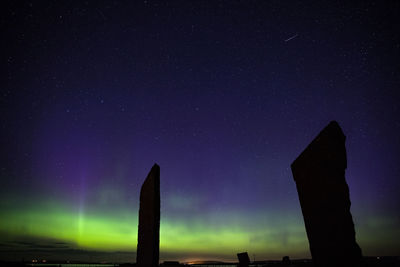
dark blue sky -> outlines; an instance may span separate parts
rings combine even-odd
[[[2,70],[0,104],[1,124],[1,212],[7,219],[0,226],[3,248],[1,258],[7,258],[7,251],[18,248],[23,255],[26,248],[13,244],[28,240],[35,246],[48,242],[66,242],[68,248],[92,251],[135,251],[136,237],[123,238],[125,231],[116,230],[114,218],[135,235],[140,184],[155,161],[161,166],[161,259],[234,259],[237,251],[246,250],[264,259],[283,256],[308,257],[308,246],[296,189],[289,166],[320,130],[332,120],[338,121],[347,137],[348,168],[346,173],[358,241],[365,255],[395,255],[400,244],[399,153],[399,59],[399,4],[392,2],[341,3],[320,1],[138,1],[130,2],[108,1],[87,1],[79,3],[45,1],[17,3],[9,1],[1,4],[1,64]],[[87,241],[94,238],[81,223],[85,221],[88,228],[99,227],[116,235],[118,241],[107,247],[108,237],[101,237],[102,245],[97,246]],[[42,230],[60,227],[60,213],[80,223],[77,227],[66,230],[65,234]],[[46,216],[45,209],[55,216],[47,227],[36,219]],[[221,239],[229,240],[230,244],[219,244]]]

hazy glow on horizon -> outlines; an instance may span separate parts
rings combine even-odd
[[[249,226],[245,219],[241,221],[237,218],[233,219],[231,214],[218,213],[214,215],[224,219],[222,224],[209,224],[201,219],[201,215],[195,215],[187,220],[174,220],[161,218],[160,233],[160,247],[161,259],[165,252],[178,252],[182,255],[181,259],[198,255],[209,255],[218,258],[225,254],[225,259],[235,260],[235,254],[241,250],[250,250],[253,254],[279,256],[283,250],[289,250],[296,255],[302,255],[307,254],[307,242],[303,226],[283,224],[279,227],[274,224],[269,224],[264,216],[264,222],[255,226]],[[46,242],[65,242],[73,248],[80,249],[112,252],[116,251],[135,252],[137,243],[137,212],[129,212],[108,216],[104,214],[85,214],[69,209],[65,206],[48,201],[25,210],[20,208],[7,212],[7,220],[0,221],[0,229],[6,232],[9,240],[42,239]],[[284,241],[276,234],[283,230],[287,236]],[[255,215],[247,220],[260,219],[262,217]]]
[[[160,235],[160,260],[205,260],[209,259],[235,261],[235,255],[240,251],[247,251],[259,259],[280,259],[284,250],[294,258],[300,258],[309,257],[308,243],[303,224],[298,222],[298,218],[288,218],[281,215],[279,221],[275,221],[264,214],[248,214],[242,217],[228,212],[219,212],[208,216],[213,216],[216,220],[205,218],[200,214],[193,214],[191,218],[175,220],[166,216],[161,216]],[[108,215],[97,212],[83,212],[65,205],[48,200],[49,201],[37,201],[35,205],[27,205],[26,209],[9,206],[5,215],[8,219],[0,221],[0,228],[2,233],[6,233],[6,240],[13,241],[34,240],[38,247],[61,243],[66,244],[73,249],[83,249],[88,251],[123,252],[135,252],[137,243],[137,211],[127,210],[114,213]],[[376,244],[386,236],[379,236],[379,228],[386,227],[395,228],[394,224],[389,221],[376,220],[366,229],[361,226],[357,228],[357,238],[365,254],[376,249]],[[168,253],[179,256],[169,257]],[[369,232],[376,231],[376,235]]]

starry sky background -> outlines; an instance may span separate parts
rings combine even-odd
[[[349,186],[357,240],[365,255],[399,255],[400,239],[399,91],[399,3],[301,1],[132,1],[83,1],[79,3],[55,1],[25,2],[3,1],[0,8],[1,42],[0,147],[0,260],[18,260],[35,258],[135,262],[138,206],[140,187],[152,165],[156,162],[161,166],[161,213],[160,260],[236,260],[236,253],[246,251],[256,260],[279,259],[285,255],[295,258],[310,257],[304,225],[290,164],[330,120],[337,120],[345,133],[348,161],[346,176]]]

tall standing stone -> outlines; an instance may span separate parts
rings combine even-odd
[[[140,194],[139,224],[138,229],[138,233],[137,256],[136,260],[137,266],[144,266],[148,267],[153,266],[158,266],[159,262],[159,239],[160,217],[160,167],[155,163],[142,186]]]
[[[345,136],[337,122],[331,121],[307,147],[291,165],[292,172],[296,184],[312,256],[315,266],[360,266],[362,261],[361,249],[356,242],[354,226],[350,209],[351,204],[349,194],[349,189],[345,179],[345,171],[347,164],[345,142]]]

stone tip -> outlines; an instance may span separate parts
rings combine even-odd
[[[325,127],[327,128],[331,127],[341,129],[341,128],[338,122],[334,120],[330,121],[330,123]]]
[[[328,135],[332,137],[341,138],[339,139],[345,138],[345,136],[338,122],[334,120],[333,120],[320,132],[319,136]]]
[[[154,163],[153,167],[152,165],[152,169],[160,169],[160,167],[157,163]]]
[[[337,121],[335,120],[331,120],[333,121],[330,121],[329,125],[335,126],[336,127],[340,127]]]
[[[311,163],[316,163],[320,164],[322,159],[317,154],[321,152],[320,149],[326,150],[330,150],[330,154],[323,153],[320,155],[336,155],[335,158],[339,157],[340,158],[339,154],[335,153],[332,154],[332,151],[341,152],[338,148],[344,144],[346,137],[343,132],[337,121],[333,120],[320,131],[320,132],[304,150],[291,164],[292,170],[298,162],[302,162],[305,160]],[[307,160],[311,157],[319,157],[314,160]],[[347,164],[343,162],[344,166]],[[329,159],[332,160],[332,157]]]

